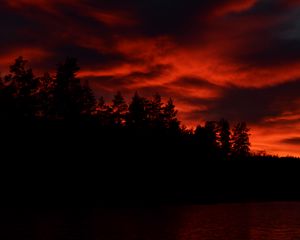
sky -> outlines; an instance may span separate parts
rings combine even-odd
[[[53,71],[57,63],[69,56],[78,58],[81,69],[79,76],[84,80],[88,79],[97,96],[103,96],[110,100],[118,89],[128,98],[136,91],[145,96],[151,96],[157,92],[166,97],[172,97],[179,111],[179,118],[186,126],[193,127],[207,120],[217,120],[223,117],[233,122],[246,121],[251,129],[252,150],[257,151],[264,150],[272,154],[300,156],[300,0],[138,0],[1,0],[0,25],[1,33],[0,70],[3,75],[16,57],[22,56],[29,60],[36,72]]]

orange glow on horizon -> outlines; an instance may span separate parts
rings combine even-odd
[[[24,25],[20,23],[15,24],[13,20],[8,21],[7,28],[13,30],[7,41],[3,46],[4,51],[0,53],[0,69],[2,76],[7,73],[9,66],[16,57],[22,56],[31,61],[35,74],[41,74],[45,71],[54,72],[56,62],[67,56],[77,57],[82,68],[78,75],[82,79],[89,80],[97,96],[112,94],[120,89],[128,99],[135,90],[149,96],[158,91],[162,96],[174,98],[182,122],[189,127],[194,127],[205,120],[218,120],[223,114],[233,118],[228,120],[236,121],[241,120],[249,122],[252,132],[252,147],[255,151],[264,150],[272,154],[300,156],[299,143],[287,140],[300,138],[300,98],[295,92],[300,80],[299,35],[298,27],[300,7],[300,0],[281,0],[272,4],[270,12],[266,13],[261,0],[199,1],[190,7],[188,3],[181,5],[179,1],[168,1],[156,5],[150,1],[131,1],[127,4],[121,1],[119,5],[111,1],[97,1],[71,0],[3,0],[3,14],[10,13],[24,21]],[[249,114],[243,112],[242,103],[247,105]],[[261,103],[254,100],[259,94]]]

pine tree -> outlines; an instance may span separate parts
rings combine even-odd
[[[81,94],[81,98],[80,102],[81,104],[80,109],[81,107],[81,115],[85,116],[86,117],[90,117],[95,110],[96,106],[96,102],[95,97],[92,90],[89,85],[88,81],[87,80],[84,85],[82,87]]]
[[[175,107],[173,100],[170,98],[167,103],[163,110],[164,118],[166,126],[166,128],[171,129],[177,131],[180,129],[180,123],[177,118],[177,114],[178,112]]]
[[[204,130],[205,130],[207,145],[207,147],[210,151],[215,152],[217,151],[219,146],[218,145],[218,140],[217,133],[218,129],[217,124],[215,121],[207,121],[205,124]]]
[[[149,107],[150,119],[151,125],[153,128],[160,129],[164,127],[164,121],[163,104],[161,96],[157,93],[153,96],[153,98],[149,103]]]
[[[114,96],[112,108],[113,112],[113,120],[115,125],[117,126],[121,126],[125,124],[128,110],[128,106],[125,100],[120,91],[119,90],[115,96]]]
[[[195,140],[197,145],[199,145],[200,149],[202,150],[206,150],[207,141],[206,134],[207,136],[206,131],[206,129],[200,125],[198,125],[195,130],[193,135],[194,139]]]
[[[103,96],[101,96],[96,102],[96,112],[100,112],[106,110],[107,108],[107,104],[106,106],[105,100]]]
[[[148,118],[149,114],[147,106],[148,106],[148,100],[142,97],[141,98],[137,92],[136,92],[133,97],[131,102],[129,106],[128,119],[128,120],[127,124],[132,127],[143,128],[147,128],[148,126]]]
[[[107,105],[103,96],[102,96],[96,101],[95,112],[96,113],[94,113],[99,121],[101,127],[107,127],[111,126],[112,122],[111,123],[112,115],[112,108],[108,105]]]
[[[55,87],[55,83],[56,84],[54,79],[49,73],[45,73],[43,77],[38,78],[39,83],[38,84],[38,90],[37,94],[38,102],[38,111],[37,116],[41,118],[48,119],[53,115],[54,109],[54,101],[53,96]]]
[[[74,120],[79,118],[81,111],[82,89],[79,80],[76,75],[80,69],[77,64],[77,60],[74,58],[67,58],[65,62],[58,65],[56,76],[56,84],[54,92],[54,101],[55,105],[56,117],[60,119],[65,119]]]
[[[200,155],[206,159],[213,160],[217,160],[219,156],[218,136],[217,135],[218,131],[218,127],[216,122],[214,121],[207,121],[204,127],[203,127],[199,125],[194,132],[194,140],[197,145],[200,152]]]
[[[236,124],[233,130],[232,139],[232,153],[233,157],[240,158],[244,157],[248,157],[250,154],[250,148],[249,133],[250,129],[247,126],[245,122],[241,122]]]
[[[231,134],[230,129],[230,125],[228,121],[224,119],[221,119],[218,123],[218,138],[220,150],[222,158],[228,159],[229,156],[231,151],[231,145],[230,140]]]
[[[9,84],[13,91],[13,95],[15,103],[15,113],[20,117],[27,117],[32,118],[35,116],[37,104],[36,99],[37,88],[38,84],[38,80],[34,76],[32,69],[28,67],[28,61],[24,60],[22,56],[16,59],[14,64],[10,68],[10,74],[5,77],[6,84]]]

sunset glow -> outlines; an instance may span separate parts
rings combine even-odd
[[[147,0],[20,0],[3,0],[0,12],[3,19],[0,24],[2,29],[0,60],[0,72],[6,75],[9,65],[20,55],[29,60],[37,74],[54,70],[56,66],[48,63],[58,63],[68,56],[77,57],[81,67],[80,78],[89,81],[97,96],[103,96],[110,100],[118,89],[129,99],[136,90],[147,97],[159,92],[162,96],[173,98],[180,113],[178,118],[187,126],[194,127],[206,120],[218,120],[223,117],[232,122],[246,121],[252,130],[251,134],[252,150],[258,151],[265,150],[271,154],[300,156],[300,9],[300,0],[217,0],[213,1]]]

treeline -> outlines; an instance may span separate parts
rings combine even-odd
[[[66,126],[72,126],[75,132],[84,125],[105,136],[112,136],[117,140],[121,135],[123,139],[136,138],[146,140],[148,145],[168,143],[195,149],[200,152],[204,158],[226,159],[233,158],[246,158],[250,156],[249,128],[244,122],[238,123],[231,129],[228,121],[224,120],[206,122],[204,126],[198,126],[195,130],[191,130],[181,125],[177,117],[177,110],[171,98],[165,104],[160,95],[156,94],[150,99],[141,96],[136,92],[128,104],[120,92],[115,95],[111,104],[106,103],[102,96],[97,100],[87,82],[81,82],[76,73],[80,70],[75,58],[67,58],[65,62],[58,65],[54,76],[48,73],[39,77],[35,76],[27,61],[20,56],[10,68],[10,73],[0,79],[0,110],[2,126],[9,124],[20,125],[27,124],[38,125],[42,123],[47,127],[54,123],[62,123]]]

